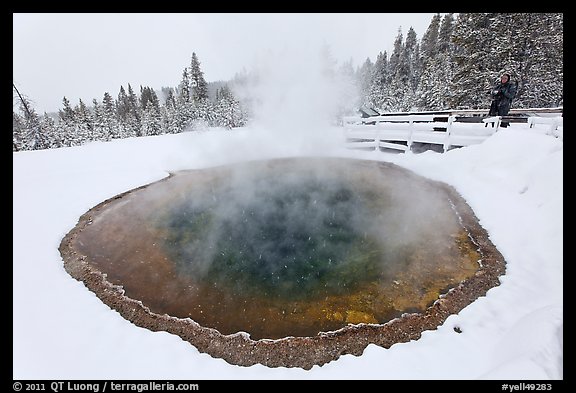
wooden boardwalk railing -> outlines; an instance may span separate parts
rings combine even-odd
[[[482,123],[460,123],[456,121],[456,116],[449,116],[444,120],[435,115],[401,115],[397,116],[381,116],[366,118],[349,117],[344,119],[344,130],[347,146],[351,148],[372,149],[376,150],[389,149],[404,151],[410,151],[415,143],[441,146],[442,151],[447,151],[453,147],[458,147],[481,143],[495,132],[498,128],[485,128]]]
[[[529,123],[530,127],[536,124],[546,123],[551,125],[550,133],[562,135],[562,123],[558,114],[563,112],[563,108],[530,108],[511,110],[509,115],[504,117],[500,116],[487,117],[487,110],[464,110],[396,113],[365,117],[355,116],[343,118],[344,131],[347,147],[359,149],[373,149],[377,151],[383,151],[390,149],[401,151],[411,151],[415,144],[426,144],[437,146],[438,150],[445,152],[455,147],[462,147],[480,143],[498,131],[502,121],[514,123]]]

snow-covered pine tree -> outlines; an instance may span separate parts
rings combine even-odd
[[[225,127],[230,129],[232,126],[228,116],[230,111],[229,106],[231,93],[227,85],[217,88],[215,94],[215,103],[214,107],[215,115],[215,120],[216,126]]]
[[[17,94],[19,99],[19,108],[22,115],[21,117],[13,111],[13,151],[24,150],[36,150],[48,148],[48,142],[40,127],[40,120],[29,100],[21,94],[13,83],[13,87]]]
[[[216,115],[214,105],[210,100],[206,99],[202,99],[201,101],[194,103],[193,109],[192,120],[189,124],[193,130],[204,130],[210,126],[215,125],[216,121]]]
[[[420,54],[425,63],[428,59],[432,59],[436,55],[438,48],[438,41],[441,18],[441,15],[438,13],[433,16],[431,21],[426,31],[423,35],[421,40],[420,49],[421,47]]]
[[[165,97],[164,101],[164,105],[166,106],[170,105],[175,106],[174,88],[169,88],[163,87],[162,90],[163,96]]]
[[[396,110],[405,111],[413,110],[415,100],[414,95],[415,90],[418,84],[418,79],[420,72],[417,62],[417,54],[419,50],[415,31],[411,26],[406,36],[405,43],[400,46],[401,50],[399,55],[395,73],[392,80],[391,86],[393,90],[392,95],[397,99]]]
[[[214,106],[215,118],[215,126],[224,127],[230,129],[244,125],[245,123],[244,113],[239,100],[234,95],[231,89],[226,85],[225,85],[216,91],[216,102]]]
[[[502,69],[512,73],[514,79],[518,81],[518,91],[514,103],[515,107],[552,107],[560,105],[563,95],[563,13],[514,13],[512,14],[499,15],[499,19],[506,19],[511,26],[507,35],[508,46],[507,57],[503,60]]]
[[[27,131],[25,126],[23,117],[14,111],[13,112],[13,151],[25,150],[26,138]]]
[[[359,106],[366,106],[370,107],[373,106],[368,99],[370,91],[371,84],[374,65],[369,57],[367,57],[363,64],[357,69],[356,74],[357,85],[359,86],[359,95],[360,99]]]
[[[148,105],[148,107],[143,111],[142,120],[142,135],[158,135],[162,134],[162,119],[161,114],[159,108],[152,105]]]
[[[390,56],[388,64],[389,64],[389,75],[393,78],[396,73],[399,66],[400,61],[400,57],[402,53],[403,49],[403,36],[401,28],[399,27],[398,32],[393,45],[393,51]]]
[[[142,136],[141,121],[141,113],[139,104],[139,100],[132,88],[130,84],[128,84],[128,90],[127,97],[129,113],[128,116],[128,129],[131,136],[135,136],[137,137]]]
[[[181,115],[178,111],[179,106],[177,101],[176,101],[173,89],[169,89],[166,94],[167,94],[165,104],[161,106],[162,122],[165,133],[169,133],[174,134],[181,132],[183,129],[183,125],[181,121]]]
[[[389,81],[384,92],[385,103],[382,109],[387,112],[405,111],[410,108],[405,108],[405,95],[409,93],[409,87],[407,82],[408,78],[408,69],[406,61],[402,31],[400,27],[394,43],[393,51],[389,60]]]
[[[45,134],[42,131],[40,124],[40,118],[33,107],[27,103],[27,110],[21,107],[21,112],[23,113],[22,120],[21,139],[23,143],[21,150],[39,150],[48,148],[49,144]]]
[[[151,87],[141,87],[141,94],[140,98],[142,117],[142,135],[158,135],[162,134],[162,120],[160,110],[159,101],[156,93]]]
[[[367,100],[368,106],[373,107],[381,111],[386,111],[389,107],[388,92],[388,88],[390,81],[390,72],[387,52],[385,51],[384,53],[380,52],[377,56],[372,71],[371,81]]]
[[[419,56],[420,46],[418,42],[416,33],[414,29],[410,27],[407,34],[403,53],[406,64],[407,72],[406,78],[412,94],[417,89],[421,72],[422,71]]]
[[[451,53],[453,49],[453,45],[451,41],[452,35],[454,28],[454,17],[452,13],[447,13],[442,19],[439,30],[438,34],[437,45],[437,51],[440,53]]]
[[[95,140],[95,136],[93,132],[92,115],[82,99],[79,99],[79,104],[74,108],[75,116],[75,126],[76,128],[74,144],[79,145],[86,143],[86,142]]]
[[[174,119],[173,121],[180,133],[190,124],[193,119],[194,114],[193,101],[191,87],[190,71],[188,67],[185,67],[182,74],[182,78],[176,92],[177,94],[176,104],[174,112]]]
[[[104,140],[116,139],[121,137],[115,103],[113,99],[109,93],[105,91],[102,102],[103,134]]]
[[[61,137],[61,135],[54,119],[45,112],[44,113],[40,122],[41,133],[45,136],[47,143],[45,148],[56,148],[64,146],[64,142]]]
[[[437,109],[441,106],[441,97],[438,96],[439,90],[438,81],[436,77],[436,56],[438,49],[438,38],[441,18],[440,14],[436,14],[432,18],[420,42],[420,62],[422,65],[422,72],[416,93],[416,105],[424,110]]]
[[[71,105],[69,100],[65,97],[63,97],[63,108],[59,110],[59,116],[58,133],[60,134],[61,144],[63,146],[73,146],[78,143],[76,128],[76,114]]]
[[[144,86],[140,85],[140,96],[139,101],[140,101],[139,105],[141,110],[144,111],[149,103],[152,101],[152,96],[153,90],[147,86]],[[157,102],[157,98],[156,96],[156,100]]]
[[[75,113],[70,104],[70,102],[64,95],[63,100],[63,107],[59,112],[59,117],[60,121],[61,121],[68,125],[72,125],[75,121]]]
[[[457,107],[484,108],[489,107],[491,98],[489,93],[495,81],[494,68],[500,69],[502,53],[507,47],[495,47],[496,36],[502,32],[495,29],[494,21],[497,20],[498,14],[490,13],[462,13],[458,17],[453,32],[452,41],[455,45],[455,51],[453,55],[455,67],[451,85],[452,94],[450,103],[450,107]],[[500,26],[500,28],[507,28],[511,26]]]
[[[453,18],[452,14],[448,14],[441,18],[439,14],[434,15],[430,24],[422,39],[420,46],[421,50],[420,55],[420,62],[422,66],[422,71],[418,88],[416,93],[417,105],[421,110],[437,110],[448,109],[451,98],[451,81],[453,69],[452,57],[453,49],[451,38],[453,27]]]
[[[181,104],[185,104],[189,103],[191,99],[190,88],[190,79],[189,72],[187,67],[185,67],[182,73],[182,78],[177,90],[178,90],[178,102]]]
[[[103,108],[95,97],[92,101],[92,118],[93,134],[94,140],[103,141],[108,140],[107,135],[107,130],[105,130],[104,120],[103,115]]]
[[[130,112],[130,104],[126,93],[123,85],[121,85],[116,102],[116,114],[119,125],[122,127],[122,130],[119,129],[119,137],[122,138],[127,137],[123,129],[124,129],[127,123]]]
[[[204,100],[208,100],[208,95],[207,84],[204,78],[204,74],[200,66],[200,62],[195,52],[193,52],[191,57],[190,74],[191,94],[192,102],[199,103]]]
[[[436,77],[435,89],[438,93],[439,97],[437,100],[438,105],[434,108],[428,109],[448,109],[452,96],[451,82],[454,71],[454,63],[452,59],[454,51],[454,46],[452,43],[452,35],[454,27],[454,21],[453,14],[449,13],[443,17],[440,27],[437,44],[438,51],[436,56],[435,67],[434,66]]]

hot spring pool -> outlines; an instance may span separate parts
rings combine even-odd
[[[246,347],[267,345],[267,351],[276,351],[271,343],[289,342],[293,345],[279,344],[284,354],[297,343],[315,342],[327,337],[341,337],[308,350],[311,358],[319,357],[319,347],[332,358],[354,352],[337,340],[351,341],[351,331],[386,328],[409,315],[426,315],[456,289],[483,276],[492,259],[499,263],[490,285],[497,285],[497,276],[503,272],[503,260],[487,238],[463,200],[448,186],[425,179],[394,165],[380,162],[335,158],[287,158],[178,172],[163,180],[118,196],[102,203],[84,215],[75,229],[64,240],[61,247],[67,269],[73,276],[82,280],[106,302],[120,303],[120,313],[139,325],[155,330],[174,331],[200,349],[236,364],[262,364],[308,367],[319,362],[310,360],[303,366],[294,360],[279,362],[271,356],[264,362],[255,347],[247,356]],[[237,355],[219,356],[234,340],[242,342]],[[357,340],[362,346],[379,340],[362,340]],[[306,352],[310,345],[301,345],[297,352]],[[95,275],[100,277],[101,284],[91,284]]]

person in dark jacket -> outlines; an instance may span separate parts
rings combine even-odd
[[[504,116],[508,115],[511,105],[512,100],[515,98],[517,89],[516,84],[510,81],[510,74],[504,73],[501,77],[499,82],[495,86],[491,94],[493,99],[490,110],[489,116]],[[502,122],[501,127],[506,127],[510,124],[507,122]]]

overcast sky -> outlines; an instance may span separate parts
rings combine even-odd
[[[57,111],[62,108],[62,99],[65,95],[74,107],[80,98],[89,106],[93,98],[102,100],[104,92],[108,92],[116,99],[121,85],[126,88],[129,82],[137,93],[141,84],[158,90],[164,86],[176,87],[179,83],[184,67],[189,66],[192,52],[197,52],[206,81],[228,80],[243,69],[249,70],[264,58],[269,51],[288,50],[287,61],[306,61],[298,56],[301,48],[306,53],[326,43],[338,65],[352,57],[354,67],[360,65],[369,57],[373,62],[380,51],[392,52],[394,41],[400,28],[404,38],[410,27],[414,28],[418,41],[422,38],[434,14],[430,13],[331,13],[293,13],[289,14],[211,13],[187,14],[156,13],[116,14],[80,13],[42,14],[13,14],[13,80],[17,88],[31,100],[38,113]]]

